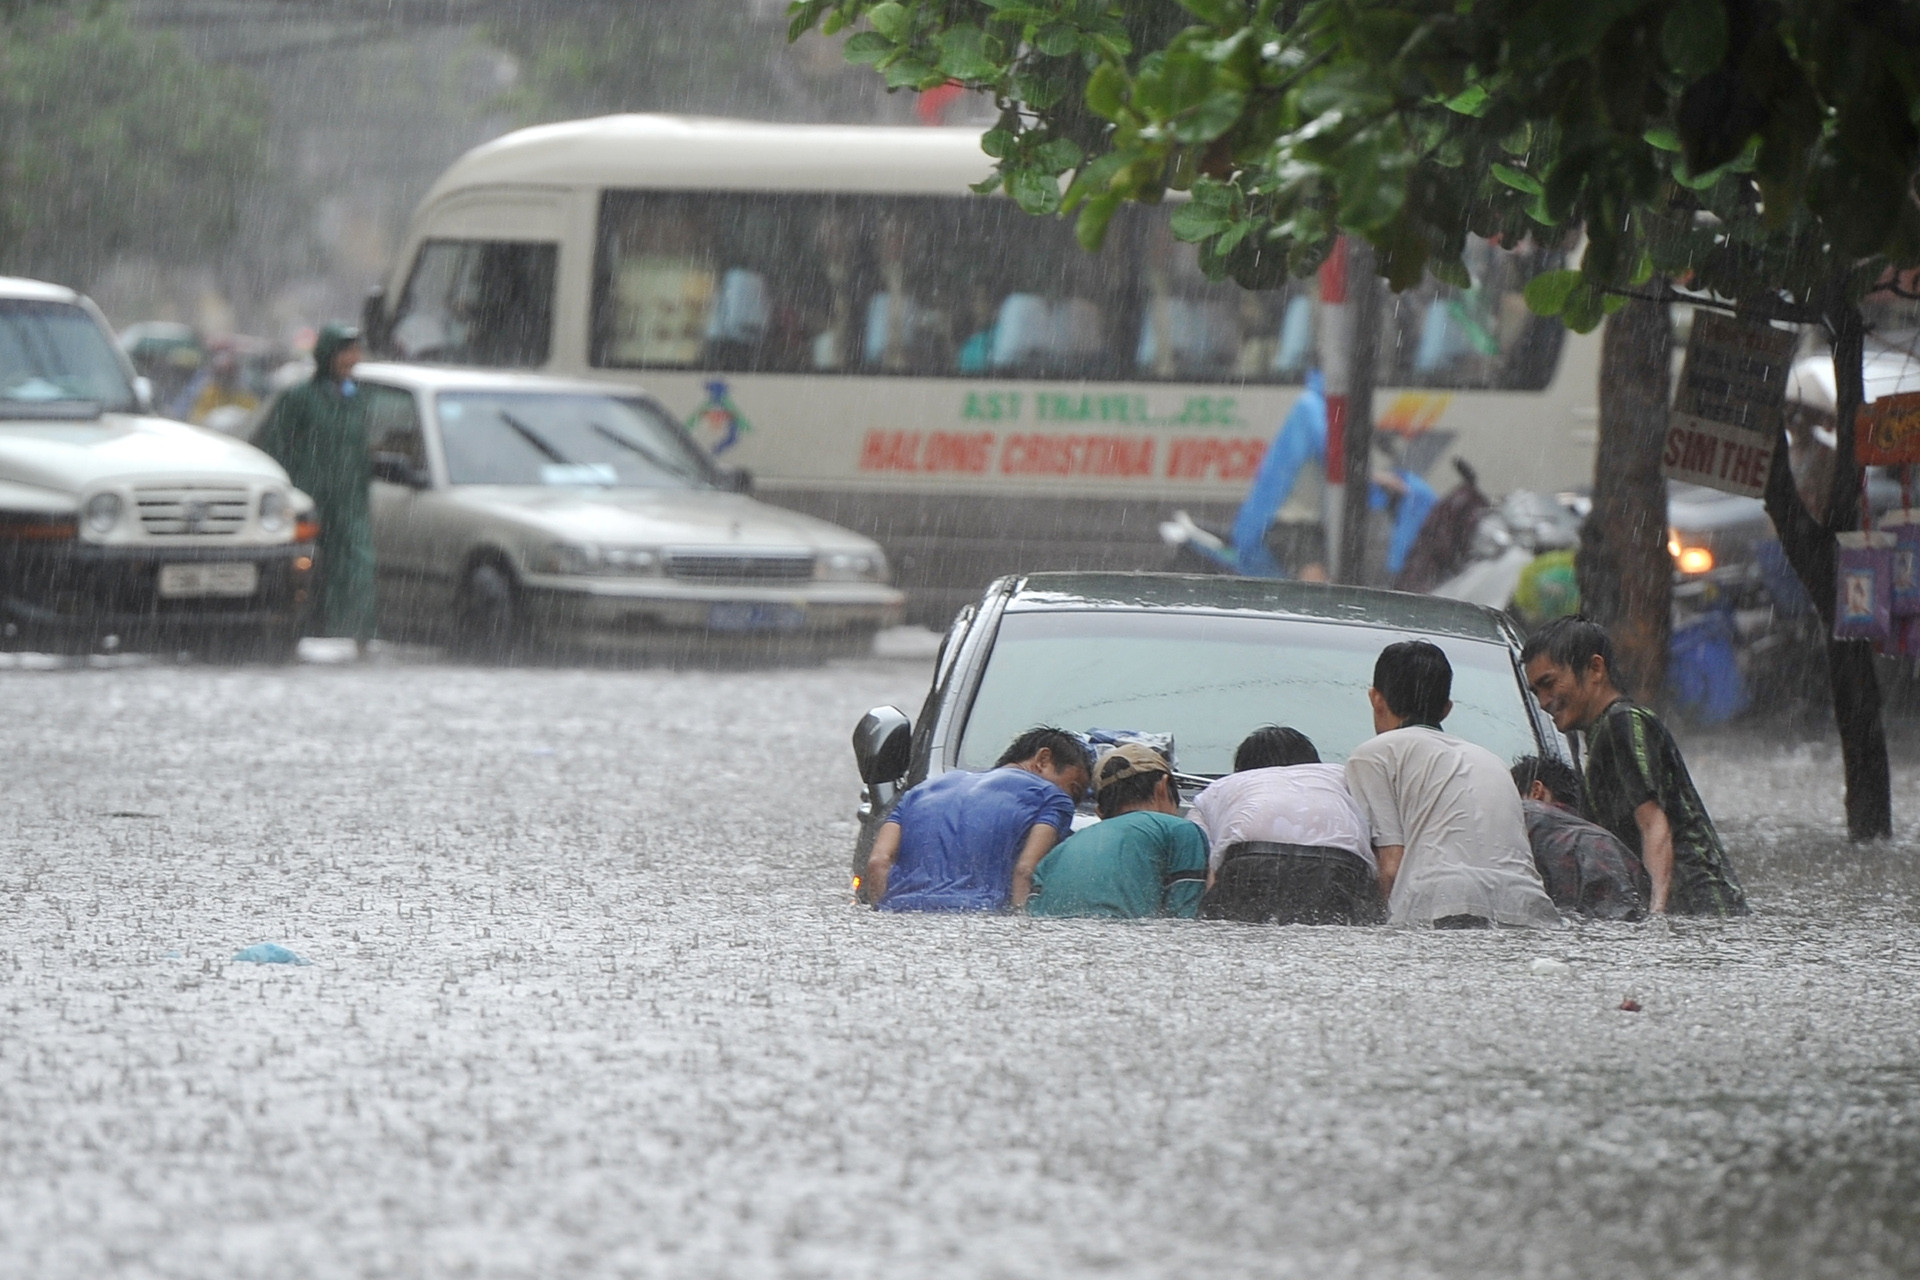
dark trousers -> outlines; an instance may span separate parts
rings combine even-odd
[[[1200,911],[1202,918],[1289,924],[1369,924],[1383,921],[1385,914],[1374,873],[1365,861],[1349,850],[1260,842],[1245,842],[1227,847],[1214,884],[1202,900]]]

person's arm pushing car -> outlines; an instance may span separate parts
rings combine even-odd
[[[1380,895],[1383,901],[1390,899],[1394,883],[1404,855],[1404,845],[1396,844],[1388,846],[1375,846],[1375,854]]]
[[[885,897],[890,871],[899,849],[901,830],[899,823],[890,821],[883,824],[877,834],[869,856],[865,883],[869,901],[877,909]]]
[[[1029,829],[1013,873],[1011,892],[1011,906],[1014,911],[1023,911],[1031,894],[1034,871],[1043,857],[1052,849],[1058,839],[1058,832],[1054,826],[1040,822]]]

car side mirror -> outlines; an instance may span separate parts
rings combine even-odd
[[[368,291],[363,301],[360,327],[363,341],[368,351],[376,355],[386,354],[385,309],[385,288],[377,284]]]
[[[728,492],[740,494],[750,494],[753,490],[752,474],[746,468],[718,468],[718,482],[721,488]]]
[[[425,470],[416,466],[412,459],[403,454],[380,452],[372,455],[370,461],[370,471],[373,479],[384,482],[417,489],[426,488],[430,482]]]
[[[905,713],[890,705],[872,709],[864,715],[854,730],[852,741],[859,777],[868,785],[895,783],[906,774],[910,761],[912,723]]]
[[[133,386],[136,404],[142,414],[151,414],[155,412],[154,389],[151,379],[144,375],[136,375],[133,381]]]

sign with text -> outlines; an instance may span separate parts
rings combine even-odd
[[[1866,465],[1895,465],[1920,462],[1920,392],[1909,392],[1882,397],[1859,408],[1856,419],[1857,460]]]
[[[1760,496],[1764,490],[1774,450],[1781,444],[1785,387],[1796,340],[1791,332],[1702,310],[1695,313],[1680,384],[1670,416],[1662,457],[1666,476],[1746,496]]]

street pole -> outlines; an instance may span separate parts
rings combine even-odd
[[[1349,246],[1348,264],[1350,301],[1347,310],[1351,333],[1347,411],[1342,436],[1345,492],[1354,498],[1344,505],[1336,563],[1342,568],[1332,575],[1335,581],[1366,585],[1369,567],[1366,557],[1370,519],[1371,455],[1374,424],[1373,397],[1379,338],[1382,282],[1377,278],[1372,247],[1361,240]],[[1328,466],[1334,465],[1330,446]]]

